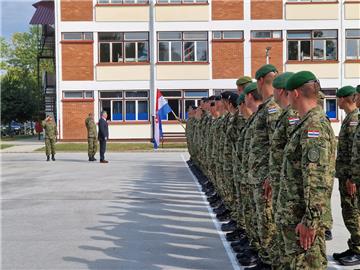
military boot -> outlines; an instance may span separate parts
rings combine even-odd
[[[50,161],[50,157],[51,156],[47,155],[47,160],[45,161]]]
[[[52,154],[52,160],[55,161],[55,156],[56,155]]]

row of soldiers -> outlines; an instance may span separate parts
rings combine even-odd
[[[256,73],[256,83],[250,77],[242,77],[237,81],[238,93],[224,92],[219,96],[213,96],[203,99],[198,107],[190,107],[186,133],[189,153],[191,157],[189,163],[190,167],[198,178],[218,219],[227,223],[222,224],[222,231],[232,231],[225,236],[236,253],[240,264],[246,266],[257,265],[250,269],[327,269],[327,263],[325,238],[331,239],[332,222],[330,202],[335,175],[339,180],[342,212],[345,224],[351,235],[348,243],[349,249],[344,252],[333,254],[334,259],[344,265],[353,265],[360,264],[360,184],[360,127],[359,123],[360,87],[345,86],[337,91],[338,105],[347,115],[342,124],[336,152],[336,139],[329,120],[324,111],[320,82],[313,73],[306,71],[294,73],[287,72],[280,74],[274,66],[269,64],[261,67]]]

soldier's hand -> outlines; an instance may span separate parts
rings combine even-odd
[[[346,187],[348,194],[352,197],[356,194],[357,190],[355,182],[354,184],[350,179],[347,179],[346,183]]]
[[[264,190],[264,198],[269,202],[271,201],[272,197],[272,189],[269,179],[267,179],[269,178],[265,179],[263,186]]]
[[[299,233],[300,241],[300,245],[304,250],[308,250],[312,245],[315,239],[316,233],[315,229],[309,228],[304,225],[305,224],[299,223],[296,227],[295,231],[298,235]]]

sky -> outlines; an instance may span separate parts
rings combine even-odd
[[[0,20],[1,24],[0,31],[0,35],[8,40],[10,40],[13,33],[18,32],[27,32],[29,28],[29,23],[36,9],[31,5],[39,0],[0,0]]]

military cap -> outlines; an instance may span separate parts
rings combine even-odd
[[[254,83],[251,83],[245,87],[244,92],[245,96],[246,95],[253,91],[257,89],[257,83],[253,82]]]
[[[247,76],[244,76],[240,78],[236,81],[236,85],[239,86],[243,85],[247,83],[251,83],[252,81],[251,77]]]
[[[272,84],[275,89],[285,89],[286,83],[289,78],[295,73],[292,72],[286,72],[281,74],[274,79],[273,84]]]
[[[208,102],[209,100],[209,98],[208,97],[204,97],[200,99],[204,102]]]
[[[210,101],[214,101],[216,97],[217,96],[213,95],[209,97],[209,99]]]
[[[192,109],[195,110],[197,109],[197,106],[193,105],[192,104]]]
[[[222,99],[224,99],[228,100],[231,93],[230,91],[225,91],[220,94]]]
[[[278,72],[275,66],[274,66],[270,64],[265,64],[267,65],[263,65],[260,69],[258,69],[255,75],[256,80],[258,80],[262,77],[266,76],[268,73],[273,72]]]
[[[231,92],[228,98],[229,102],[234,106],[232,107],[236,107],[238,105],[237,102],[238,94]]]
[[[221,96],[216,96],[215,99],[215,101],[220,101],[222,99]]]
[[[289,91],[292,91],[300,87],[306,83],[312,81],[316,81],[317,79],[315,75],[312,72],[308,71],[301,71],[292,75],[287,81],[285,89]]]
[[[356,89],[357,93],[360,93],[360,85],[357,85]]]
[[[243,93],[239,95],[237,99],[237,105],[238,105],[242,104],[245,100],[245,94]]]
[[[341,88],[337,91],[336,96],[339,97],[345,97],[350,96],[356,93],[356,89],[354,87],[350,86],[345,86]]]

